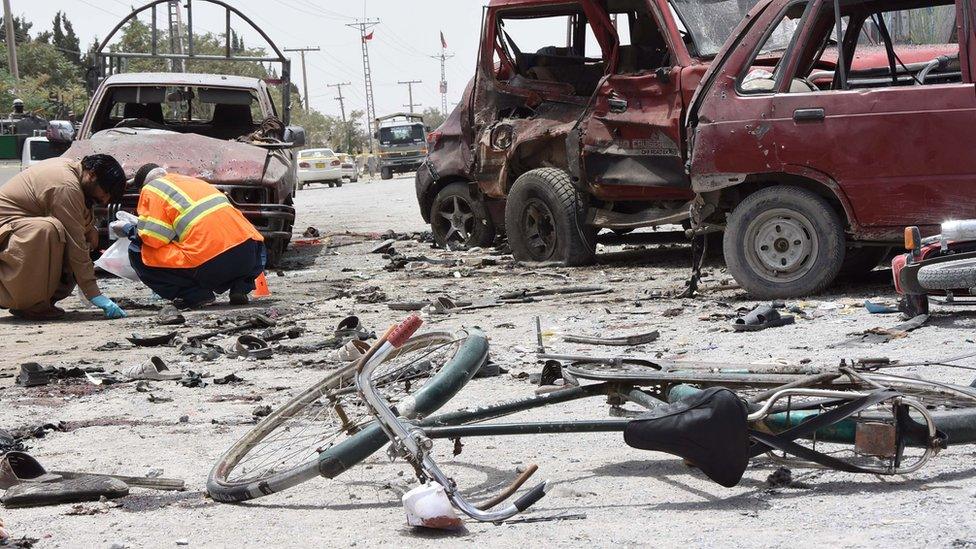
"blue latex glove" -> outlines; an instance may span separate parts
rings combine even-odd
[[[106,317],[110,319],[116,319],[125,317],[126,314],[115,302],[103,295],[99,295],[92,299],[91,300],[92,304],[100,308],[104,311]]]

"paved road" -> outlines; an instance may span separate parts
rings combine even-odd
[[[0,187],[20,171],[20,167],[19,163],[13,165],[7,164],[0,164]]]

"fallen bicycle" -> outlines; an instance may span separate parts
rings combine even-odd
[[[666,452],[684,458],[723,487],[737,485],[750,459],[764,454],[786,464],[881,475],[904,474],[916,471],[949,443],[976,443],[976,389],[845,366],[821,370],[804,367],[791,372],[743,368],[685,367],[680,363],[575,363],[566,370],[586,384],[510,401],[436,415],[430,415],[452,399],[486,361],[489,347],[485,335],[474,329],[456,334],[430,333],[408,338],[421,322],[413,316],[378,340],[360,360],[316,384],[264,419],[222,456],[209,475],[208,492],[217,501],[238,502],[279,492],[317,476],[334,478],[392,442],[390,454],[408,460],[422,483],[433,481],[455,508],[480,521],[500,521],[522,512],[545,495],[547,482],[540,483],[509,504],[497,509],[531,476],[523,473],[507,490],[479,505],[469,502],[436,464],[431,451],[434,439],[552,433],[623,432],[625,441],[633,447]],[[648,409],[637,417],[595,420],[483,423],[522,411],[592,397],[606,398],[620,415],[627,403]]]

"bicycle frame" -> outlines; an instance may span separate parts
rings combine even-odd
[[[465,437],[600,432],[622,432],[631,420],[625,419],[474,424],[540,407],[599,396],[607,397],[612,404],[621,404],[626,401],[651,409],[666,402],[640,389],[637,384],[610,381],[566,388],[547,393],[481,407],[442,414],[414,422],[406,421],[394,412],[373,384],[371,373],[396,346],[384,337],[364,359],[356,380],[357,388],[393,445],[391,453],[405,457],[416,469],[421,480],[432,479],[443,487],[450,501],[465,514],[480,521],[501,521],[519,513],[543,497],[547,489],[548,481],[541,483],[513,503],[497,511],[484,511],[464,499],[453,480],[442,472],[430,454],[435,438],[457,439]],[[777,389],[748,415],[749,424],[755,425],[765,421],[790,427],[796,418],[788,405],[785,413],[776,406],[779,401],[795,397],[814,397],[835,403],[844,401],[853,402],[869,395],[863,392],[803,388]],[[933,418],[919,402],[900,396],[884,399],[893,402],[893,406],[906,405],[923,418],[928,438],[923,455],[909,465],[879,466],[861,467],[862,471],[880,474],[902,474],[917,470],[942,448],[935,442],[937,430]],[[825,439],[837,438],[836,442],[854,443],[855,423],[850,418],[853,412],[832,422],[829,427],[842,426],[832,434],[824,431]],[[821,467],[818,463],[802,460],[790,460],[790,464]],[[509,490],[513,493],[530,475],[524,475]]]

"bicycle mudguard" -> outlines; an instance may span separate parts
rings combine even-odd
[[[733,487],[741,480],[750,458],[750,442],[748,434],[747,413],[745,404],[734,392],[721,387],[714,387],[691,395],[674,403],[656,408],[627,424],[624,433],[624,440],[629,446],[640,449],[665,452],[682,458],[692,463],[712,480],[726,487]]]
[[[400,416],[410,420],[418,420],[424,418],[444,405],[460,391],[463,387],[487,361],[489,348],[487,339],[483,332],[477,329],[466,329],[468,334],[452,359],[418,391],[399,402],[394,409]],[[354,435],[331,447],[318,457],[318,469],[321,476],[333,478],[365,459],[388,443],[389,439],[377,422],[373,421]]]

